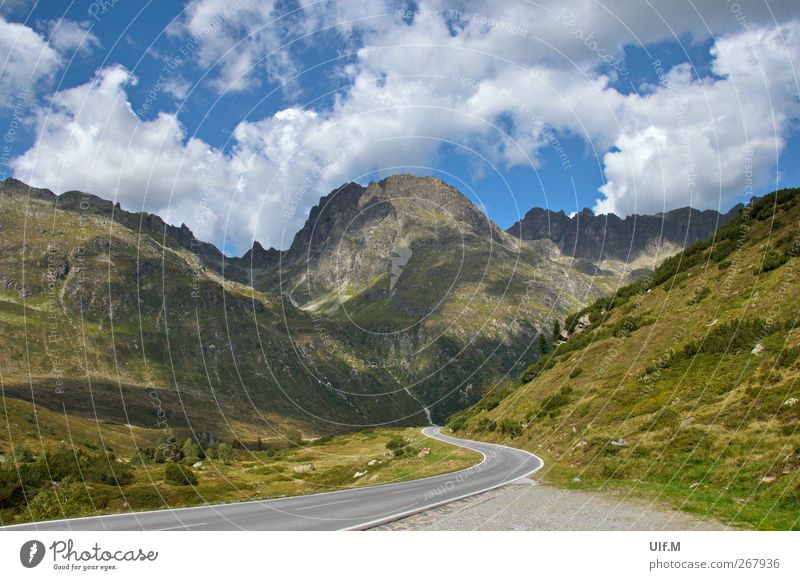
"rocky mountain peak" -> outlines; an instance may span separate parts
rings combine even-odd
[[[596,261],[603,259],[633,261],[650,249],[670,246],[679,248],[709,237],[736,214],[733,210],[724,215],[712,210],[702,211],[687,207],[653,215],[629,215],[623,219],[614,214],[595,215],[590,209],[586,208],[571,217],[566,216],[563,211],[556,212],[540,208],[532,208],[524,218],[509,228],[507,233],[524,240],[552,240],[563,254]]]

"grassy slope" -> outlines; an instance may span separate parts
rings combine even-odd
[[[714,243],[700,243],[662,265],[652,277],[619,292],[610,310],[606,299],[577,314],[588,314],[593,322],[587,331],[572,336],[552,357],[532,366],[520,384],[504,396],[497,395],[452,418],[450,423],[466,436],[508,443],[534,451],[547,459],[543,476],[564,486],[614,490],[660,500],[697,514],[710,515],[734,525],[764,529],[800,529],[800,411],[798,378],[800,331],[796,326],[800,303],[800,190],[787,190],[760,200],[741,217],[719,232]],[[750,353],[758,343],[764,348],[760,354]]]
[[[362,373],[350,361],[359,359],[334,328],[321,333],[309,315],[282,303],[279,297],[228,281],[202,267],[196,256],[93,214],[56,210],[51,202],[25,198],[19,190],[0,193],[0,345],[0,378],[7,395],[40,402],[48,410],[97,413],[101,419],[148,427],[157,422],[149,389],[155,389],[173,428],[212,432],[225,439],[256,434],[270,436],[296,426],[309,434],[346,430],[350,425],[386,421],[420,412],[419,404],[402,392],[380,396],[397,390],[391,377]],[[320,386],[320,380],[354,393],[348,396]]]

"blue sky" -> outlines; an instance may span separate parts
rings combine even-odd
[[[66,10],[59,3],[18,1],[3,4],[1,126],[14,129],[0,171],[53,190],[82,189],[120,201],[127,209],[155,211],[174,223],[187,223],[197,235],[239,255],[257,239],[265,245],[285,246],[319,197],[340,183],[373,179],[402,171],[438,175],[481,204],[497,223],[506,228],[534,205],[572,213],[588,206],[598,212],[649,213],[684,205],[725,210],[748,195],[800,184],[798,120],[798,23],[788,3],[740,2],[738,12],[722,1],[699,1],[693,18],[681,1],[639,6],[607,1],[605,10],[581,0],[536,5],[526,2],[312,2],[198,0],[184,4],[176,2],[71,2]]]

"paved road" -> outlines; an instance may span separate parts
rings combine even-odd
[[[91,531],[114,530],[325,530],[364,529],[464,497],[492,489],[531,474],[542,466],[542,460],[525,451],[502,446],[459,439],[441,434],[438,427],[429,427],[423,430],[429,437],[478,451],[485,455],[482,463],[458,472],[406,482],[333,492],[269,500],[82,518],[9,526],[6,530]]]

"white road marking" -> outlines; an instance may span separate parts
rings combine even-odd
[[[347,500],[342,500],[334,502],[330,502],[322,504],[318,504],[299,508],[295,508],[294,512],[295,511],[300,511],[319,508],[327,506],[339,504],[349,502],[354,500],[351,499],[345,499]]]
[[[192,527],[196,527],[208,525],[208,522],[199,522],[201,523],[189,524],[185,524],[171,527],[163,528],[158,528],[152,531],[165,531],[183,529],[187,529]]]

